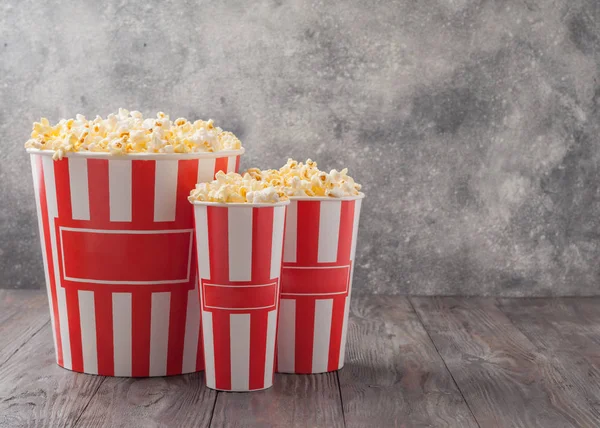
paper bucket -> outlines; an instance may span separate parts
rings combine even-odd
[[[201,285],[200,293],[206,384],[209,388],[226,391],[250,391],[270,388],[273,382],[276,334],[279,299],[279,285],[286,209],[289,201],[276,204],[223,204],[199,202],[194,203],[199,273]]]
[[[288,208],[281,286],[281,296],[278,335],[277,372],[307,374],[339,370],[344,364],[347,326],[356,243],[361,204],[364,193],[354,197],[334,198],[293,198]]]
[[[43,258],[57,362],[61,366],[72,371],[109,376],[142,377],[172,375],[203,370],[200,330],[200,310],[197,297],[198,286],[193,228],[193,210],[186,198],[198,180],[211,180],[217,170],[236,171],[243,151],[173,155],[132,154],[118,157],[103,153],[72,153],[57,162],[52,159],[53,152],[29,149],[31,161]]]

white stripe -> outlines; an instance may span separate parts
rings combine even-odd
[[[124,221],[128,222],[132,221],[132,162],[129,160],[110,160],[108,164],[109,168],[109,193],[110,215],[110,221]]]
[[[72,215],[73,219],[80,220],[89,220],[90,218],[88,186],[88,176],[87,159],[83,158],[68,158],[69,168],[69,175],[71,199]]]
[[[216,158],[211,158],[213,159],[207,158],[209,159],[199,159],[198,170],[198,175],[197,182],[200,183],[205,182],[209,182],[213,180],[215,172],[214,173]]]
[[[46,192],[47,200],[47,204],[48,212],[50,219],[56,218],[58,214],[57,205],[56,190],[55,186],[54,163],[51,157],[47,156],[42,156],[42,160],[44,173],[44,180]],[[53,220],[49,223],[53,226]],[[50,229],[54,229],[51,226]]]
[[[91,374],[98,374],[98,358],[97,349],[96,326],[95,311],[94,292],[79,290],[78,294],[80,318],[81,337],[83,362],[83,372]]]
[[[344,364],[345,358],[345,352],[347,337],[348,321],[349,315],[349,311],[350,297],[348,296],[345,300],[345,305],[343,322],[341,339],[339,360],[338,369],[342,368]]]
[[[275,343],[277,323],[277,311],[275,310],[268,313],[267,331],[266,352],[265,364],[264,383],[264,388],[272,386],[273,382],[273,370],[275,351]]]
[[[296,303],[294,299],[285,299],[281,298],[280,307],[278,337],[277,341],[278,363],[277,371],[284,373],[293,373],[295,370],[295,330],[296,308]]]
[[[204,278],[206,279],[210,278],[210,260],[209,255],[208,232],[207,206],[195,205],[195,219],[196,241],[198,256],[198,266],[200,278]]]
[[[230,314],[230,321],[231,379],[231,391],[247,391],[249,388],[250,356],[250,314]]]
[[[341,208],[341,201],[321,201],[320,206],[319,233],[318,242],[318,262],[335,262],[337,259],[337,252],[338,248]]]
[[[132,376],[132,370],[132,293],[112,293],[113,327],[114,357],[114,376]]]
[[[229,156],[228,159],[227,172],[235,172],[235,170],[236,160],[237,156]]]
[[[274,207],[273,227],[272,238],[272,247],[270,269],[270,278],[279,278],[281,271],[282,251],[284,232],[284,227],[286,206]]]
[[[44,268],[45,280],[51,323],[51,328],[53,339],[56,359],[58,363],[57,331],[55,329],[54,312],[52,304],[56,305],[58,303],[52,301],[52,297],[49,273],[43,224],[40,195],[40,172],[38,162],[39,156],[35,155],[30,155],[34,189],[39,233],[41,246],[42,259]]]
[[[252,219],[253,207],[232,207],[228,209],[228,229],[229,251],[229,281],[250,281],[252,276]]]
[[[183,358],[182,373],[190,373],[196,371],[196,366],[198,345],[200,326],[200,309],[198,295],[198,291],[197,286],[188,292],[188,298],[186,316],[186,323],[184,341]],[[195,283],[197,284],[197,279]]]
[[[66,293],[64,288],[57,283],[57,292],[58,310],[60,326],[60,332],[63,355],[63,363],[65,368],[72,369],[72,363],[70,343],[69,319],[66,302]],[[56,259],[56,253],[54,255],[55,259]],[[51,230],[51,236],[53,233]]]
[[[357,239],[359,224],[360,211],[361,209],[362,201],[363,200],[359,199],[355,201],[354,215],[353,224],[353,231],[351,248],[350,259],[353,260],[355,259],[355,255],[356,249]],[[353,265],[354,267],[354,262]]]
[[[60,329],[60,333],[63,356],[63,366],[68,369],[72,369],[72,364],[70,342],[70,335],[68,321],[68,314],[66,304],[66,293],[61,284],[58,256],[56,234],[56,230],[54,226],[54,218],[58,216],[56,189],[54,169],[54,162],[51,157],[42,156],[42,160],[44,173],[44,183],[46,192],[47,204],[50,227],[50,239],[54,269]]]
[[[312,363],[312,373],[319,373],[327,371],[329,351],[330,341],[330,334],[332,318],[333,299],[320,299],[315,301],[315,321]]]
[[[178,160],[160,160],[156,161],[155,176],[154,222],[167,221],[175,221],[176,215],[177,178],[178,176]]]
[[[212,313],[208,312],[202,311],[202,327],[205,363],[205,379],[207,387],[216,389],[215,374],[214,347]],[[224,337],[223,340],[227,340]]]
[[[292,201],[287,207],[286,229],[285,233],[284,250],[284,256],[283,258],[284,262],[296,262],[297,232],[297,215],[298,201]]]
[[[158,293],[152,293],[151,323],[150,342],[150,363],[149,376],[166,376],[167,366],[168,338],[170,306],[170,292],[160,292]]]

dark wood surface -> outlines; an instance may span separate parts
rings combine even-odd
[[[337,373],[307,376],[277,375],[274,387],[269,390],[251,393],[218,393],[204,387],[203,373],[163,378],[141,379],[106,378],[69,372],[56,365],[45,292],[0,290],[0,427],[324,427],[600,427],[600,298],[520,299],[378,296],[353,297],[345,367]]]

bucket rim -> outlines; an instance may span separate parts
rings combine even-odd
[[[230,150],[215,152],[179,153],[132,153],[121,155],[116,155],[106,152],[66,152],[63,157],[99,159],[118,160],[176,160],[199,159],[214,159],[241,155],[245,153],[245,147],[235,150]],[[53,156],[56,152],[53,150],[43,150],[31,148],[26,149],[28,154],[32,155]]]

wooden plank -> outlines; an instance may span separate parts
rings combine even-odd
[[[129,428],[164,427],[208,427],[216,398],[217,393],[205,387],[202,372],[187,375],[157,378],[107,378],[92,399],[79,420],[78,427],[125,427]]]
[[[589,357],[596,360],[600,355],[600,299],[590,298],[520,298],[518,299],[498,299],[499,307],[516,326],[542,351],[548,355],[556,352],[565,353]]]
[[[38,290],[0,290],[0,367],[38,331],[45,324],[49,322],[50,318],[46,294]]]
[[[499,306],[516,327],[524,333],[533,344],[551,360],[553,365],[563,373],[570,387],[576,389],[585,399],[587,403],[600,403],[600,385],[597,380],[600,376],[600,299],[580,298],[562,298],[558,299],[536,298],[534,299],[499,299]],[[600,408],[597,404],[592,407],[596,417],[596,426],[600,426]],[[580,406],[578,402],[573,406]]]
[[[276,374],[274,386],[268,390],[249,393],[230,393],[220,392],[217,399],[211,426],[236,428],[261,426],[270,427],[343,427],[343,416],[341,407],[337,377],[335,373],[313,375],[290,375]]]
[[[4,364],[0,368],[0,427],[4,428],[23,427],[72,427],[95,392],[102,382],[104,378],[71,372],[61,368],[55,363],[55,354],[49,322],[22,347]]]
[[[572,386],[567,375],[554,365],[553,361],[539,351],[511,322],[500,310],[493,298],[411,298],[414,305],[431,337],[462,392],[480,426],[485,427],[596,427],[600,422],[594,405],[586,401],[584,396]]]
[[[414,426],[457,427],[477,427],[476,423],[454,382],[408,300],[400,296],[357,296],[352,299],[348,336],[348,345],[345,366],[339,373],[340,384],[347,427],[391,427]]]

